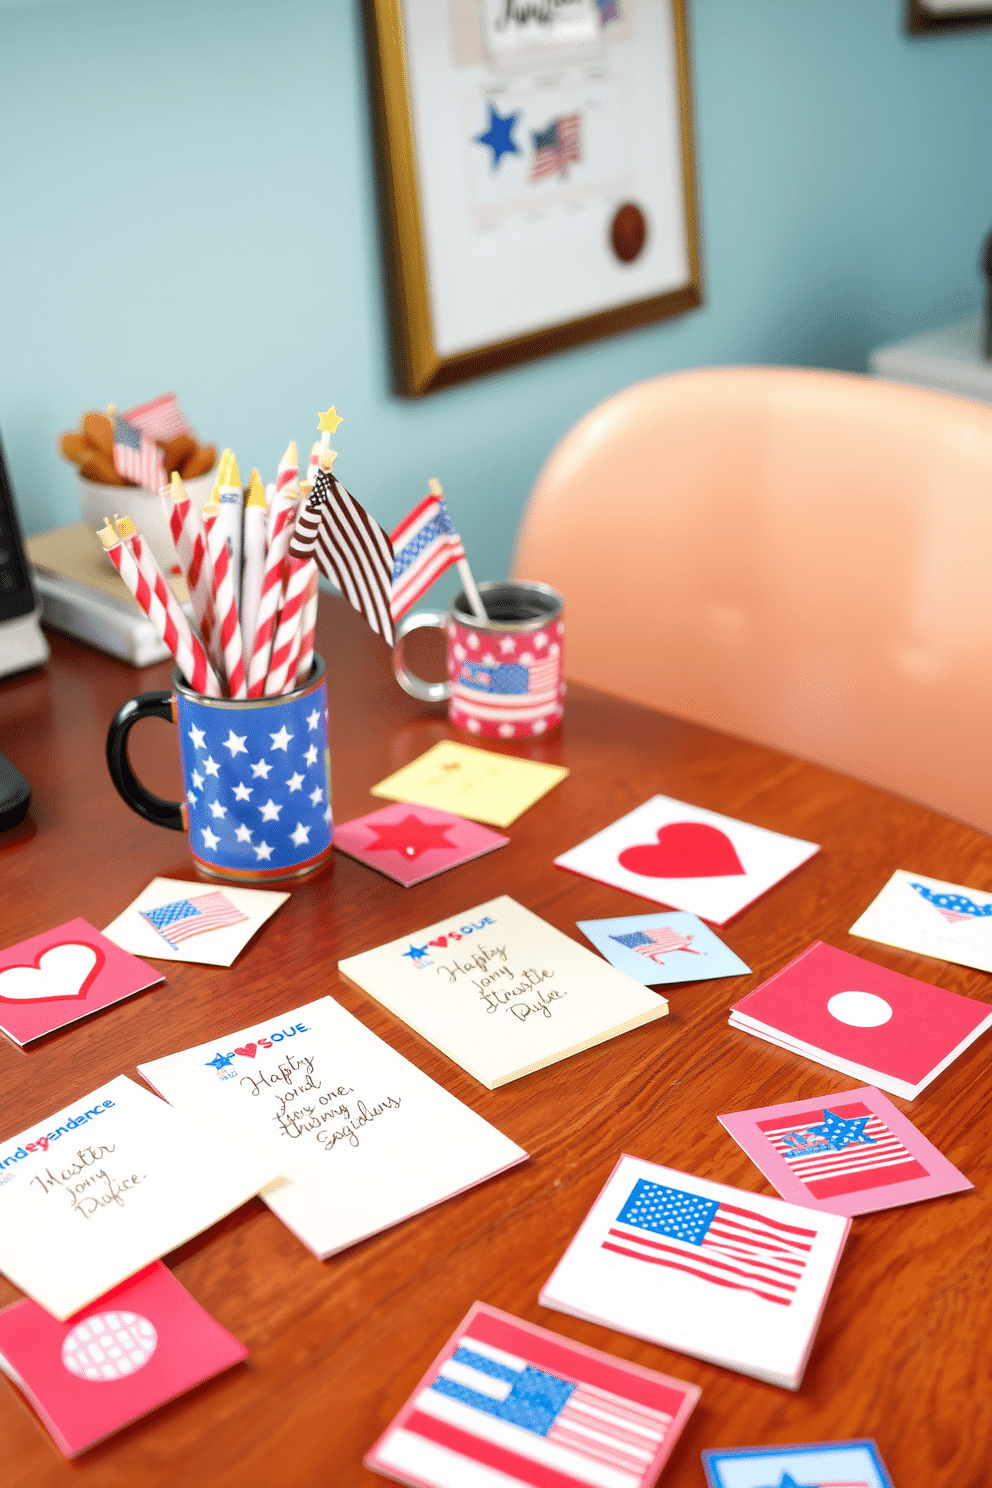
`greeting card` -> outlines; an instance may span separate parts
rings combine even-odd
[[[689,911],[721,926],[820,850],[818,846],[658,795],[553,861],[558,866],[674,908]]]
[[[790,1388],[800,1384],[851,1221],[726,1186],[623,1155],[540,1296],[541,1304]]]
[[[717,1118],[784,1198],[798,1204],[850,1217],[966,1190],[974,1187],[876,1088],[869,1087],[831,1095],[728,1114]]]
[[[645,985],[691,982],[749,974],[751,969],[693,914],[683,912],[657,913],[577,922],[578,927],[616,969]]]
[[[870,1440],[850,1440],[781,1447],[754,1447],[738,1449],[703,1451],[702,1458],[709,1488],[894,1488],[880,1457],[876,1444]]]
[[[429,807],[400,804],[384,808],[336,827],[334,841],[336,848],[408,887],[508,844],[510,839],[449,812]]]
[[[729,1023],[761,1038],[909,1100],[914,1098],[992,1024],[992,1006],[900,974],[817,941],[746,997],[732,1005]]]
[[[386,1007],[491,1090],[668,1013],[666,1000],[604,964],[602,960],[507,896],[500,897],[338,964],[341,975]]]
[[[213,889],[201,883],[157,878],[104,930],[106,936],[124,949],[149,958],[229,967],[257,931],[290,896],[285,892],[248,889],[227,885]]]
[[[139,1065],[140,1073],[177,1109],[265,1156],[281,1175],[260,1196],[320,1260],[523,1162],[528,1154],[386,1044],[331,998],[325,998],[184,1052]]]
[[[278,1175],[278,1166],[267,1157],[237,1145],[180,1113],[123,1075],[118,1077],[34,1126],[0,1143],[0,1271],[60,1320],[72,1314],[241,1205]]]
[[[701,1393],[698,1387],[614,1358],[476,1302],[415,1389],[414,1393],[366,1457],[364,1466],[416,1488],[461,1488],[465,1484],[536,1485],[605,1488],[648,1488],[655,1483]]]
[[[21,1047],[54,1030],[70,1024],[163,981],[162,975],[120,948],[80,917],[0,951],[0,1029]]]
[[[569,774],[566,768],[514,757],[445,740],[408,765],[371,788],[371,794],[417,805],[433,807],[496,826],[506,827]]]
[[[73,1457],[136,1420],[248,1357],[248,1350],[199,1305],[161,1262],[156,1262],[69,1319],[60,1322],[30,1299],[21,1300],[0,1312],[0,1368],[27,1397],[66,1457]]]
[[[898,869],[882,890],[851,928],[850,933],[915,953],[927,955],[992,973],[992,894]]]

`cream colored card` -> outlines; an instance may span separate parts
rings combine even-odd
[[[849,933],[918,954],[923,954],[992,973],[992,893],[901,870],[897,870],[877,896],[851,928]]]
[[[108,939],[132,954],[154,959],[229,967],[259,929],[290,896],[284,892],[243,888],[225,883],[207,883],[157,878],[102,932]]]
[[[666,999],[641,986],[507,896],[501,896],[450,919],[339,963],[340,974],[395,1014],[491,1090],[668,1013]]]
[[[185,1116],[123,1074],[46,1119],[0,1144],[0,1271],[61,1321],[240,1206],[278,1176],[278,1165],[269,1156],[238,1145]]]
[[[262,1193],[265,1202],[321,1260],[524,1161],[528,1154],[385,1043],[331,998],[327,997],[198,1047],[138,1066],[143,1076],[175,1107],[272,1159],[283,1175]]]
[[[371,788],[371,795],[437,808],[492,825],[506,827],[570,773],[565,767],[520,759],[450,741],[442,741],[410,764]]]

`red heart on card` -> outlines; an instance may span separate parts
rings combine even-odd
[[[257,1051],[257,1043],[251,1043],[243,1047],[237,1047],[234,1051],[235,1054],[246,1057],[254,1058]]]
[[[447,937],[443,935],[439,937],[429,941],[429,945],[445,948],[447,944]]]
[[[37,955],[32,966],[13,966],[0,971],[0,1000],[9,1002],[52,1001],[84,997],[104,964],[104,951],[88,944],[69,942],[47,947]]]
[[[745,871],[732,843],[725,833],[711,825],[694,822],[679,822],[666,825],[658,829],[656,843],[635,845],[620,852],[618,860],[621,866],[631,872],[642,876],[656,878],[687,878],[744,875]]]

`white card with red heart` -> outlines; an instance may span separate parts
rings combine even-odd
[[[554,860],[555,865],[673,908],[690,912],[715,925],[723,925],[818,852],[819,846],[659,795]]]
[[[0,952],[0,1029],[19,1046],[24,1045],[163,981],[162,975],[114,944],[81,917],[18,943]]]

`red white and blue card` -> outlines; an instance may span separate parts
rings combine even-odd
[[[247,1358],[249,1350],[215,1320],[191,1296],[161,1262],[157,1262],[61,1323],[31,1299],[23,1299],[0,1312],[0,1368],[30,1401],[64,1455],[71,1458],[176,1397]]]
[[[541,1304],[789,1388],[799,1387],[851,1222],[836,1215],[803,1208],[623,1155],[539,1297]]]
[[[577,922],[578,928],[616,969],[646,986],[707,980],[750,974],[750,968],[696,916],[686,912],[677,911]]]
[[[850,934],[992,973],[992,893],[898,870],[851,928]]]
[[[163,981],[162,975],[112,942],[82,918],[78,918],[21,942],[0,952],[0,1029],[20,1047]]]
[[[718,1119],[785,1200],[849,1217],[967,1190],[974,1186],[873,1086],[844,1092],[827,1098],[820,1097],[722,1115]]]
[[[649,1488],[656,1480],[699,1397],[699,1387],[608,1356],[477,1302],[427,1371],[408,1402],[365,1458],[365,1466],[415,1488],[465,1488],[466,1484],[554,1488]]]
[[[204,883],[157,878],[105,929],[104,934],[123,949],[149,958],[229,967],[260,928],[290,896],[284,892],[243,888],[227,884],[211,887]]]
[[[440,809],[402,803],[389,806],[335,827],[334,844],[336,849],[408,887],[508,844],[510,839],[479,824]]]
[[[689,911],[716,925],[721,926],[818,852],[818,845],[792,838],[657,794],[652,799],[554,860],[555,865],[676,909]]]
[[[776,1446],[703,1451],[702,1458],[709,1488],[894,1488],[875,1445],[872,1440],[849,1440],[780,1447]]]

